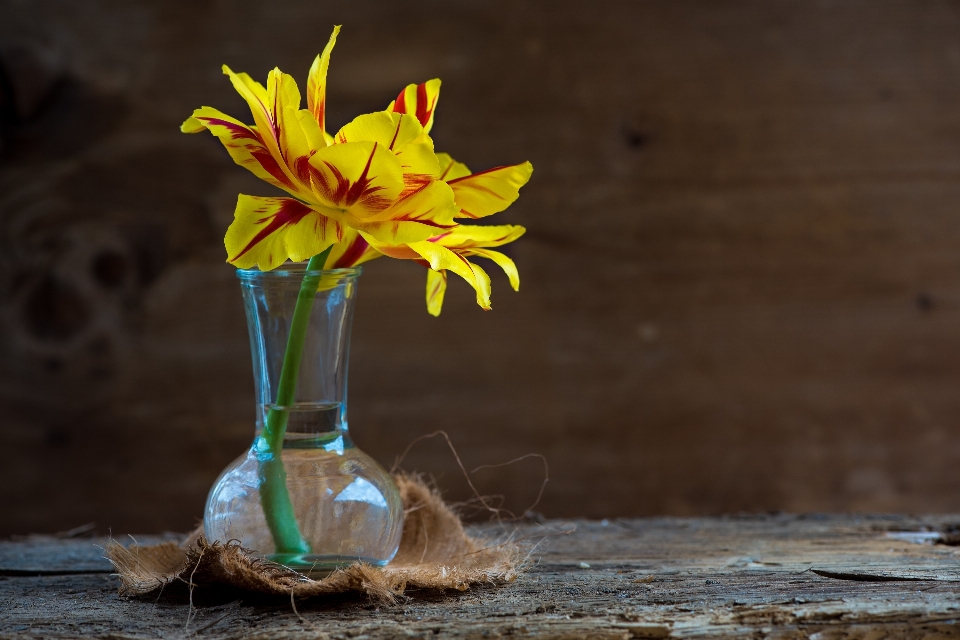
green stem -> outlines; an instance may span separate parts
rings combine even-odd
[[[274,407],[268,410],[258,449],[258,455],[261,505],[269,528],[273,537],[277,554],[301,554],[310,552],[310,547],[300,533],[293,507],[286,484],[286,473],[283,465],[282,454],[283,442],[289,416],[288,409],[294,402],[299,371],[309,320],[319,283],[320,277],[310,273],[322,270],[329,252],[329,248],[310,259],[298,296],[290,326]]]

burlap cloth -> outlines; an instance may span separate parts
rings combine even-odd
[[[221,585],[259,593],[301,597],[359,591],[383,602],[392,602],[408,588],[465,590],[471,585],[480,583],[501,584],[514,580],[521,569],[522,549],[510,540],[481,539],[467,534],[460,518],[437,493],[415,476],[399,474],[394,476],[401,493],[405,516],[401,544],[393,561],[383,568],[357,563],[316,580],[282,566],[255,558],[236,543],[209,542],[197,531],[181,544],[170,542],[156,545],[124,547],[113,540],[105,548],[106,556],[116,568],[121,581],[120,594],[126,596],[146,595],[176,581],[182,581],[193,587],[197,585]]]

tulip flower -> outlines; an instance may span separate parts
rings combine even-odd
[[[241,195],[225,239],[229,263],[242,268],[273,269],[287,260],[303,261],[342,241],[345,229],[352,228],[381,243],[394,244],[421,241],[455,226],[456,205],[451,187],[439,178],[439,165],[430,139],[415,116],[386,112],[362,115],[331,137],[325,133],[325,74],[337,33],[336,29],[323,53],[315,61],[308,80],[308,109],[300,109],[301,97],[294,78],[275,69],[269,73],[266,89],[247,75],[222,67],[234,87],[249,104],[255,125],[249,126],[208,106],[196,110],[180,129],[191,134],[206,130],[219,138],[235,161],[265,181],[291,194],[290,198]]]

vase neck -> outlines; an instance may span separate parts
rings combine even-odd
[[[351,324],[359,269],[312,272],[321,274],[307,322],[292,401],[277,404],[282,370],[296,307],[307,272],[299,264],[268,272],[241,270],[238,274],[241,280],[250,337],[258,409],[257,429],[262,431],[269,412],[284,412],[286,419],[285,447],[295,443],[322,443],[344,438],[347,431],[347,378]]]

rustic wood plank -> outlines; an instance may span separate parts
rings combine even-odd
[[[195,589],[193,609],[185,586],[174,587],[157,597],[122,602],[116,595],[116,579],[102,574],[0,577],[0,638],[61,638],[83,636],[126,638],[189,635],[214,638],[296,637],[301,638],[471,637],[658,638],[716,637],[823,638],[960,638],[960,549],[929,543],[932,536],[912,535],[928,544],[911,543],[901,532],[939,531],[956,523],[960,517],[832,516],[782,516],[694,519],[669,518],[596,521],[547,521],[511,529],[517,535],[532,540],[549,533],[531,556],[530,570],[514,583],[501,588],[484,587],[461,593],[411,593],[394,606],[377,606],[358,596],[297,601],[295,612],[287,599],[266,599],[242,593]],[[75,541],[48,541],[47,571],[69,569],[77,556]],[[2,542],[0,552],[6,567],[23,544]],[[861,576],[858,580],[826,578],[812,569],[828,574]],[[503,533],[495,524],[479,528],[487,534]],[[864,575],[885,580],[864,581]]]
[[[72,574],[113,573],[113,567],[103,555],[103,549],[107,540],[84,537],[69,539],[53,536],[36,535],[21,537],[0,543],[0,576],[68,575]],[[155,544],[165,540],[181,538],[173,533],[165,536],[137,536],[135,541],[141,544]],[[133,542],[134,538],[129,538],[128,542]]]

